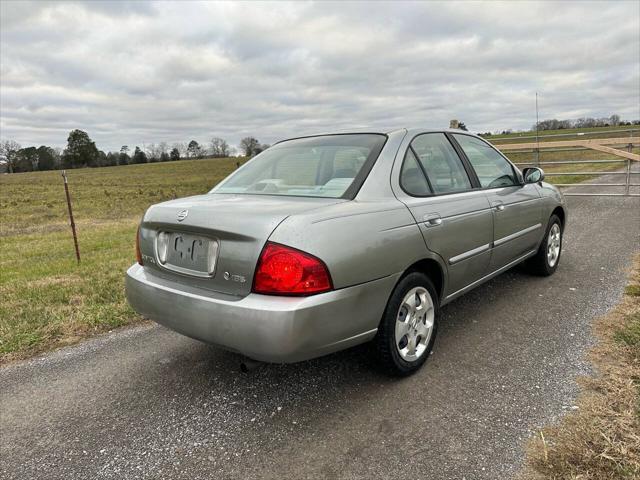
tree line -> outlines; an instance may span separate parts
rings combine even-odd
[[[557,130],[568,129],[585,128],[602,127],[621,126],[640,125],[640,120],[628,121],[622,120],[620,116],[616,114],[612,114],[611,116],[599,118],[583,117],[576,119],[561,120],[553,119],[542,120],[537,123],[537,129],[541,131],[544,130]],[[534,124],[531,129],[536,131],[536,124]]]
[[[57,149],[43,145],[37,148],[33,146],[24,148],[18,143],[12,140],[0,141],[0,160],[6,161],[6,170],[10,173],[92,167],[98,167],[173,161],[184,159],[223,158],[234,155],[237,151],[220,137],[213,137],[208,144],[201,144],[194,140],[184,143],[176,143],[170,146],[167,142],[154,143],[141,147],[137,146],[132,151],[128,145],[123,145],[119,151],[100,151],[85,131],[75,129],[69,133],[66,149]],[[261,144],[255,137],[244,137],[239,144],[242,156],[251,157],[270,147],[266,144]]]
[[[608,117],[597,118],[585,117],[565,120],[549,119],[540,121],[536,124],[533,124],[530,131],[535,133],[537,125],[538,131],[551,130],[576,129],[583,128],[625,126],[640,125],[640,120],[627,121],[621,119],[620,115],[614,114]],[[500,131],[479,133],[480,136],[485,137],[498,134],[505,135],[514,133],[514,129],[507,129]],[[523,133],[519,129],[516,133]]]

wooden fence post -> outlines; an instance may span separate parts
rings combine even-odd
[[[67,179],[66,170],[62,170],[62,176],[64,180],[64,185],[70,221],[70,225],[72,230],[76,256],[78,265],[80,262],[80,255],[77,237],[75,224],[72,209],[71,201],[68,187],[68,183]]]

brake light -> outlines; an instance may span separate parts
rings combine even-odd
[[[140,235],[140,227],[139,225],[136,234],[135,248],[136,252],[136,259],[138,264],[143,265],[143,262],[141,253],[140,248],[140,239],[139,241]]]
[[[256,293],[272,295],[310,295],[332,290],[332,283],[328,269],[324,263],[316,257],[293,248],[271,242],[267,242],[261,253],[254,278],[253,291]]]

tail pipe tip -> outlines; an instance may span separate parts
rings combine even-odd
[[[264,365],[264,362],[257,361],[252,359],[247,358],[240,362],[240,369],[242,373],[248,373]]]

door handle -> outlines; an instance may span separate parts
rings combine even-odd
[[[423,217],[424,222],[427,227],[433,227],[438,226],[442,224],[442,219],[439,214],[435,213],[433,214],[428,214]]]
[[[504,211],[505,207],[503,203],[501,202],[497,202],[493,203],[493,208],[498,212]]]

